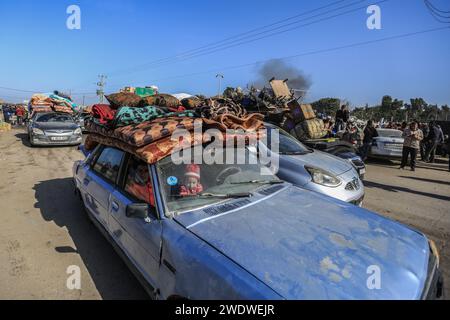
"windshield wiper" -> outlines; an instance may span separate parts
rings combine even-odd
[[[253,195],[251,193],[246,192],[242,193],[238,193],[224,194],[204,193],[193,195],[179,196],[181,195],[175,196],[176,198],[185,199],[207,198],[220,198],[224,199],[237,198],[245,198],[250,197]]]
[[[246,184],[268,184],[272,185],[277,184],[281,184],[285,182],[281,180],[274,180],[270,181],[266,180],[251,180],[251,181],[233,182],[229,183],[233,185]]]
[[[234,198],[244,198],[251,197],[252,194],[248,192],[243,192],[245,193],[240,193],[222,194],[204,193],[198,195],[198,197],[215,198],[221,198],[225,199]]]
[[[287,155],[289,156],[292,155],[304,155],[314,152],[312,151],[308,150],[310,151],[296,152],[284,152],[279,154],[283,155]]]

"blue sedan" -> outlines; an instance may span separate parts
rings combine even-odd
[[[259,164],[225,164],[193,165],[175,164],[170,156],[151,166],[121,150],[101,145],[83,161],[76,162],[73,169],[76,188],[86,208],[87,213],[138,277],[153,299],[272,299],[434,299],[442,297],[442,278],[439,271],[439,255],[434,244],[419,232],[371,212],[323,195],[296,187],[280,180]],[[215,157],[234,151],[228,148]],[[252,154],[246,151],[246,159],[252,158]]]

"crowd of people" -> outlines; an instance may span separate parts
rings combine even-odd
[[[415,120],[410,123],[404,122],[400,123],[396,122],[381,123],[376,123],[372,120],[367,121],[367,123],[361,125],[351,118],[350,112],[347,106],[342,106],[336,114],[334,121],[332,117],[328,116],[322,116],[325,127],[328,132],[326,138],[330,138],[339,137],[358,146],[361,157],[364,161],[367,160],[374,139],[378,137],[378,128],[398,130],[403,132],[404,144],[401,169],[405,168],[409,162],[412,172],[416,169],[418,155],[420,155],[422,161],[428,163],[435,163],[436,157],[436,152],[439,146],[446,142],[447,144],[447,150],[450,150],[450,144],[449,140],[445,141],[445,137],[442,128],[434,121],[427,123],[421,123]]]
[[[18,105],[20,106],[3,106],[2,109],[4,121],[13,125],[23,125],[28,116],[28,112],[26,108],[23,106]]]
[[[407,165],[409,159],[410,161],[411,172],[416,170],[417,158],[420,153],[421,161],[428,163],[435,163],[437,147],[445,142],[445,137],[442,129],[435,121],[431,121],[429,124],[412,121],[410,124],[404,122],[400,125],[390,123],[382,128],[399,130],[403,132],[402,137],[404,138],[404,142],[402,158],[400,169],[403,170]],[[366,159],[374,138],[379,136],[372,120],[368,122],[364,130],[364,141],[361,150],[362,159]],[[450,151],[450,140],[447,140],[447,147]],[[450,170],[450,161],[449,163],[449,172]]]

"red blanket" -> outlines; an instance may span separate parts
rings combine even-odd
[[[113,110],[109,105],[105,104],[97,104],[92,107],[92,113],[94,118],[97,119],[98,123],[105,125],[107,124],[114,119],[117,110]]]

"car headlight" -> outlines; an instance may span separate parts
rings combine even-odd
[[[430,248],[432,252],[435,256],[436,258],[437,266],[439,267],[440,262],[440,258],[439,251],[438,251],[436,243],[432,240],[429,240],[429,242]]]
[[[82,132],[81,128],[79,128],[74,131],[74,135],[81,135],[82,133]]]
[[[341,180],[332,174],[326,171],[320,169],[314,168],[306,167],[306,169],[310,174],[313,182],[317,184],[329,187],[337,187],[341,185],[342,184]]]
[[[45,134],[43,130],[37,128],[33,128],[33,134],[38,135],[43,135]]]

